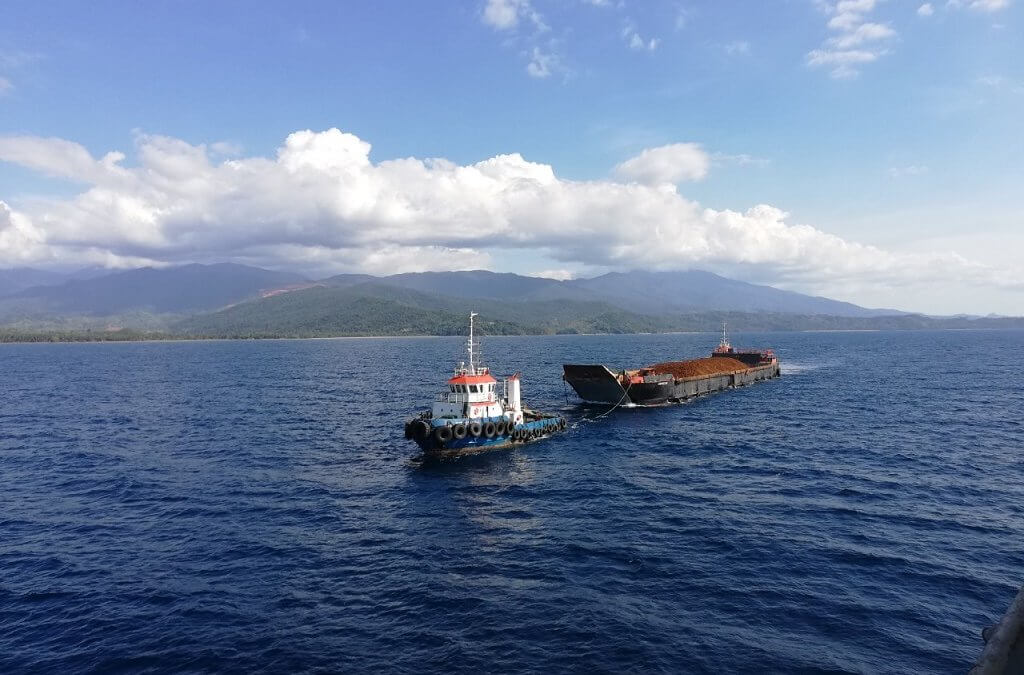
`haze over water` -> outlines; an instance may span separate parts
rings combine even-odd
[[[523,372],[525,401],[537,409],[562,412],[576,424],[570,431],[538,444],[444,463],[422,463],[402,433],[402,421],[429,404],[460,352],[461,338],[108,344],[0,345],[0,665],[0,672],[136,671],[143,670],[246,672],[450,670],[723,672],[966,672],[982,649],[980,630],[1005,610],[1024,570],[1024,430],[1019,370],[1024,358],[1024,332],[788,333],[733,336],[737,345],[775,346],[783,362],[783,378],[674,407],[616,411],[578,406],[559,380],[561,362],[584,361],[626,366],[705,354],[717,340],[711,335],[528,337],[487,339],[484,354],[497,373]]]

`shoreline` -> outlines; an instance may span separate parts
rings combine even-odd
[[[23,339],[10,339],[0,338],[0,346],[8,344],[84,344],[216,342],[263,341],[395,339],[460,338],[456,335],[417,334],[413,335],[388,335],[286,336],[234,337],[153,335],[155,337],[134,336],[121,339],[114,337],[102,337],[90,338],[81,334],[39,333],[25,333]],[[752,330],[741,330],[737,333],[892,333],[969,331],[990,332],[1020,332],[1022,328],[962,327],[939,327],[933,328],[826,329]],[[570,337],[627,336],[659,336],[714,334],[718,331],[675,331],[655,333],[646,332],[598,333],[528,333],[501,335],[488,335],[487,339],[504,338],[547,337],[551,338]],[[9,337],[23,337],[14,333]]]

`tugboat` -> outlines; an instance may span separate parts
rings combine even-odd
[[[460,361],[447,385],[447,390],[439,393],[430,410],[405,423],[405,437],[415,441],[426,455],[446,457],[508,447],[539,439],[566,428],[566,420],[556,415],[537,412],[523,407],[520,396],[520,375],[516,373],[503,379],[499,397],[498,382],[486,367],[478,364],[473,321],[478,314],[471,312],[467,345],[468,363]]]

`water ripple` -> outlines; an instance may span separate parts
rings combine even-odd
[[[495,338],[485,344],[497,371],[522,371],[529,404],[570,416],[570,431],[526,448],[439,462],[419,459],[401,435],[400,421],[431,399],[461,344],[456,338],[76,345],[3,345],[0,396],[0,672],[177,672],[498,671],[655,672],[964,672],[980,651],[979,631],[1004,609],[1024,571],[1023,393],[1015,377],[1024,356],[1024,333],[949,332],[738,335],[737,341],[773,345],[783,358],[784,378],[669,408],[605,411],[565,400],[558,364],[583,359],[623,366],[700,354],[710,338],[698,335]]]

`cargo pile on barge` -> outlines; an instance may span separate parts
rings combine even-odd
[[[445,457],[501,448],[534,441],[566,428],[566,421],[559,416],[530,410],[522,405],[519,373],[504,378],[499,396],[498,383],[487,367],[479,365],[473,335],[473,318],[478,315],[471,313],[468,344],[468,363],[460,362],[447,383],[447,389],[438,395],[431,408],[405,423],[405,437],[415,441],[426,455]]]
[[[708,357],[708,358],[680,361],[659,363],[645,369],[657,374],[670,374],[677,378],[682,378],[712,375],[742,370],[747,367],[743,362],[730,358],[720,358]]]
[[[694,397],[777,377],[780,373],[779,361],[772,350],[737,350],[732,347],[724,329],[721,341],[708,358],[660,363],[639,369],[613,371],[603,365],[563,364],[563,379],[568,382],[582,399],[588,402],[635,406],[662,405],[681,402]]]

